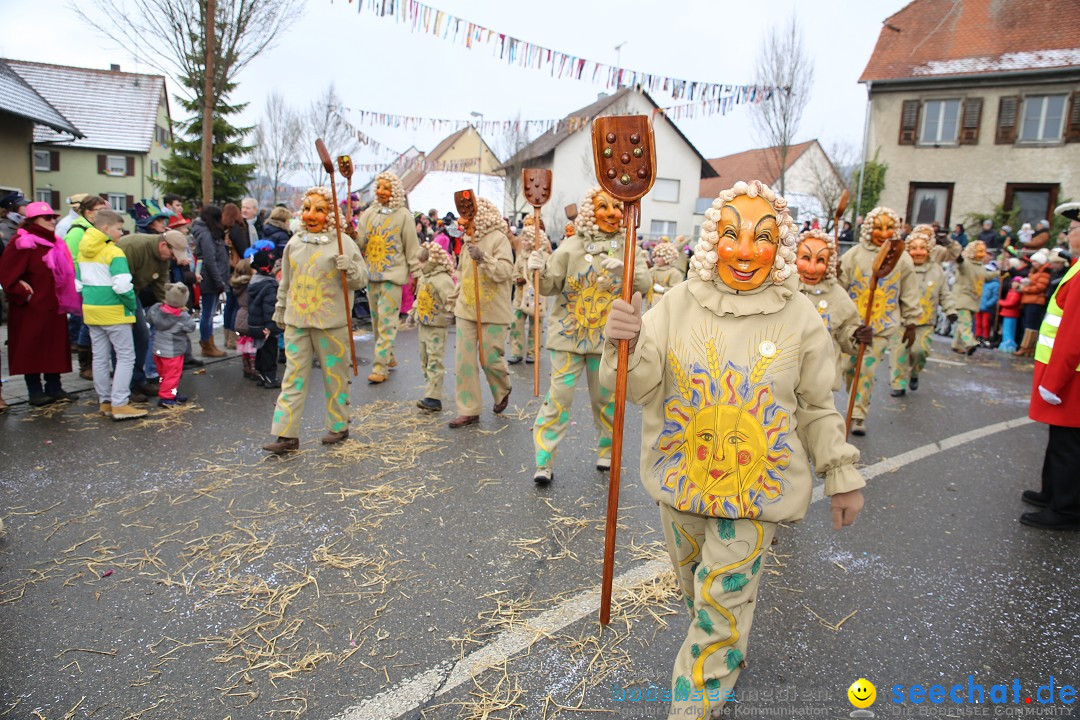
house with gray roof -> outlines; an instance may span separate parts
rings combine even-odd
[[[37,92],[8,65],[0,59],[0,159],[0,197],[15,190],[29,196],[32,192],[33,174],[33,144],[35,127],[42,126],[60,135],[67,135],[74,139],[82,137],[82,133],[59,111]]]
[[[48,201],[60,210],[62,201],[76,193],[91,193],[103,196],[115,210],[125,213],[139,198],[155,196],[156,191],[153,181],[161,176],[161,162],[169,156],[172,139],[171,121],[164,76],[123,72],[115,64],[108,70],[65,66],[7,59],[2,61],[77,129],[77,134],[46,124],[34,125],[32,199]]]

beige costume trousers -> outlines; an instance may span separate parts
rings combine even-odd
[[[420,358],[426,384],[425,397],[436,399],[441,401],[445,371],[444,359],[446,348],[447,328],[443,326],[432,326],[420,324],[419,329]]]
[[[507,328],[505,324],[483,324],[484,333],[483,344],[484,355],[482,365],[478,368],[480,357],[477,346],[477,323],[458,317],[456,321],[456,355],[455,398],[459,414],[469,416],[479,416],[481,411],[481,391],[479,375],[481,366],[493,398],[498,403],[509,393],[511,388],[509,372],[504,356]]]
[[[614,408],[613,391],[601,385],[599,377],[601,354],[583,354],[552,350],[551,354],[551,373],[548,390],[534,423],[534,444],[537,468],[551,468],[554,463],[555,452],[570,423],[570,411],[576,384],[583,371],[586,375],[594,422],[598,432],[597,451],[598,459],[610,459]]]
[[[285,326],[284,345],[287,362],[285,375],[275,409],[271,432],[278,437],[299,438],[300,423],[308,393],[313,358],[318,358],[322,368],[326,402],[326,429],[333,432],[347,430],[349,418],[350,376],[350,353],[347,343],[351,341],[348,326],[328,330]]]

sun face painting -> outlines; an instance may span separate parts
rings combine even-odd
[[[897,269],[878,282],[874,298],[874,304],[869,324],[875,334],[879,334],[892,328],[894,324],[893,315],[898,306],[900,282],[900,273]],[[859,317],[864,319],[869,299],[869,276],[864,273],[861,268],[856,268],[849,292],[850,296],[857,306]]]
[[[618,296],[618,281],[609,289],[601,289],[597,283],[599,276],[595,269],[590,266],[585,273],[574,277],[567,277],[567,288],[564,292],[567,313],[561,321],[561,334],[570,339],[581,349],[596,348],[603,341],[603,333],[612,300]]]
[[[379,222],[369,221],[367,231],[368,236],[365,251],[365,259],[368,265],[371,280],[381,280],[383,274],[390,266],[397,251],[397,234],[391,226],[392,217],[387,216]]]
[[[671,495],[673,507],[681,511],[719,517],[742,518],[759,518],[764,506],[783,495],[783,471],[789,464],[791,451],[786,441],[789,424],[789,414],[774,401],[770,383],[765,378],[768,367],[780,352],[773,346],[773,355],[759,357],[752,369],[738,367],[729,362],[721,368],[714,338],[705,341],[707,367],[698,362],[682,363],[673,351],[669,351],[668,364],[679,392],[665,401],[665,423],[655,447],[663,455],[654,468],[661,479],[661,489]]]
[[[436,310],[434,301],[426,285],[421,285],[416,298],[416,318],[421,324],[430,325],[436,320]]]
[[[304,320],[305,324],[317,326],[322,322],[331,319],[336,308],[323,291],[321,283],[314,275],[315,269],[323,255],[321,251],[315,253],[301,266],[290,258],[292,280],[288,289],[288,302]]]

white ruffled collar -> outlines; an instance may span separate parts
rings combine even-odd
[[[688,290],[700,306],[719,316],[730,315],[737,317],[759,314],[770,314],[780,311],[798,290],[799,278],[794,273],[782,285],[768,282],[752,291],[737,291],[729,287],[717,278],[707,282],[692,275],[688,281]]]

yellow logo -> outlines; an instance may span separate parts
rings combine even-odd
[[[848,696],[849,700],[853,706],[860,709],[864,709],[869,707],[876,701],[876,689],[874,685],[864,678],[860,678],[853,683],[848,689]]]

